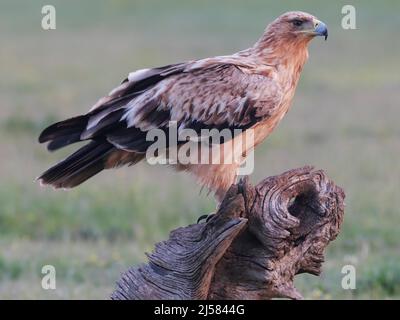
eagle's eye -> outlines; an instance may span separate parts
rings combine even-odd
[[[292,19],[292,24],[297,27],[301,26],[303,24],[303,20],[298,19],[294,19],[293,21]]]

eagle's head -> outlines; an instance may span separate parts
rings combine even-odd
[[[293,40],[303,41],[307,42],[313,38],[317,36],[324,36],[326,41],[328,34],[328,30],[326,25],[322,22],[312,15],[307,13],[298,11],[288,12],[280,16],[268,26],[266,32],[273,35],[277,38],[283,38]]]

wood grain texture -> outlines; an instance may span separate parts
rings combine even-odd
[[[205,223],[195,224],[172,231],[168,240],[157,244],[153,253],[148,256],[150,262],[130,269],[122,275],[111,298],[116,300],[137,299],[269,299],[279,297],[294,299],[302,299],[301,295],[293,285],[294,276],[301,273],[320,274],[326,246],[338,236],[344,213],[344,192],[329,179],[323,171],[314,171],[312,167],[304,167],[286,172],[278,176],[268,177],[254,187],[245,179],[230,188],[216,214]]]

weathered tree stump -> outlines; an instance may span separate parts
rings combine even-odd
[[[206,223],[195,224],[172,231],[169,240],[157,244],[153,253],[148,255],[149,263],[130,269],[122,275],[111,298],[117,299],[267,299],[278,297],[299,299],[303,298],[293,285],[294,276],[301,273],[320,274],[325,247],[338,236],[344,213],[344,192],[329,179],[323,171],[313,171],[313,167],[305,167],[286,172],[281,175],[267,178],[254,187],[244,180],[232,186],[221,204],[217,213]]]

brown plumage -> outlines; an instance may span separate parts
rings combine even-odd
[[[202,129],[241,129],[244,133],[236,136],[230,141],[223,141],[220,146],[226,147],[224,155],[238,152],[232,147],[252,128],[254,135],[254,144],[243,147],[240,151],[239,162],[227,164],[176,164],[174,168],[192,173],[202,185],[213,191],[218,199],[222,198],[229,187],[235,180],[238,167],[250,151],[269,135],[289,109],[302,68],[308,57],[307,45],[312,38],[319,35],[327,37],[327,27],[311,15],[303,12],[289,12],[279,17],[267,27],[263,35],[253,47],[229,56],[221,56],[171,65],[158,68],[140,70],[132,73],[122,83],[107,96],[100,99],[88,113],[54,124],[43,131],[39,138],[39,142],[49,142],[48,149],[54,150],[82,140],[91,141],[67,158],[46,171],[38,178],[42,184],[50,184],[57,188],[70,188],[78,185],[102,170],[137,163],[145,157],[145,152],[153,142],[145,140],[148,131],[157,128],[167,132],[170,121],[175,121],[179,129],[191,128],[198,132]]]

